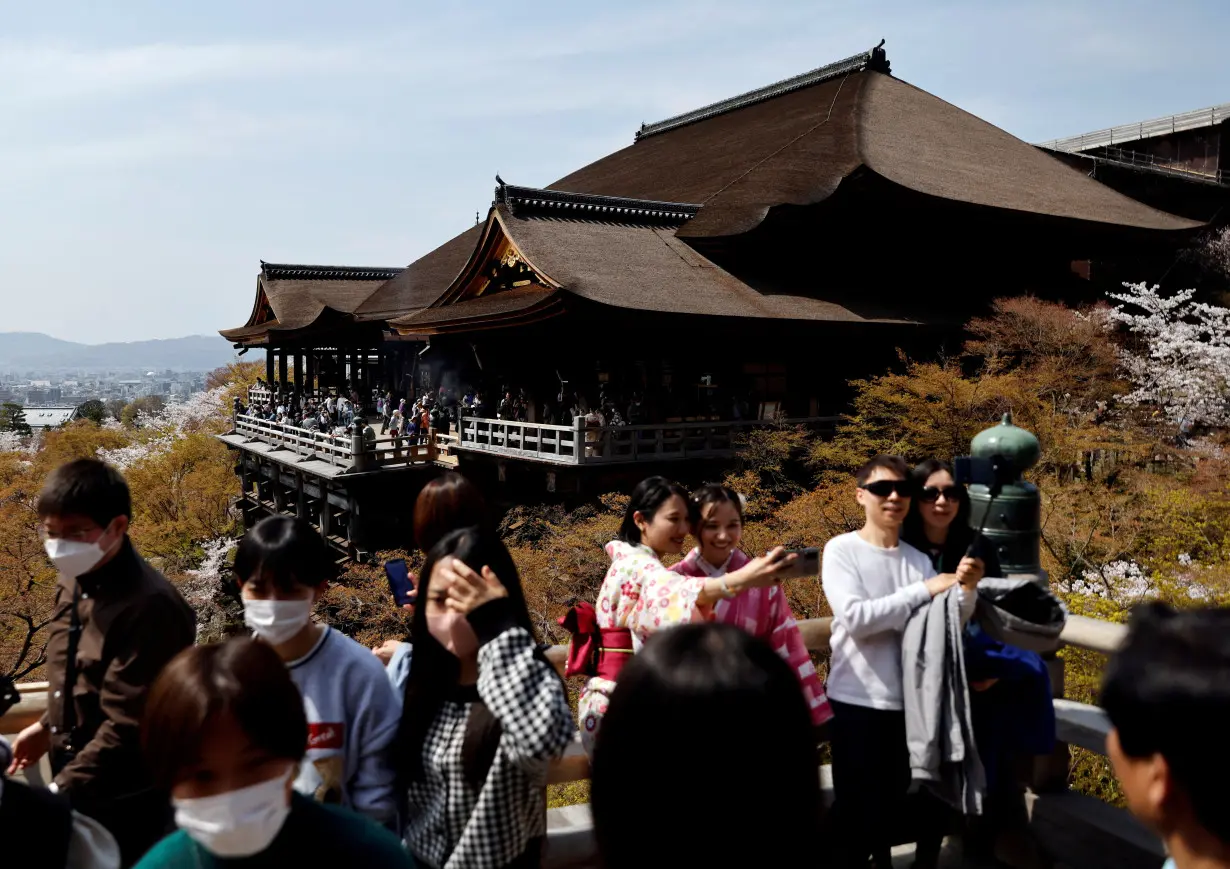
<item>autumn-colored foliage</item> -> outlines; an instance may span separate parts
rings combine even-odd
[[[1194,431],[1179,442],[1162,412],[1116,400],[1130,388],[1118,363],[1123,333],[1116,332],[1105,307],[1076,312],[1053,303],[1028,298],[999,301],[988,316],[969,324],[970,341],[956,358],[902,359],[895,369],[855,382],[849,414],[831,437],[791,427],[760,429],[742,437],[738,459],[712,475],[748,496],[743,548],[753,553],[777,544],[817,546],[863,522],[854,498],[852,471],[874,453],[897,453],[911,461],[964,454],[972,437],[1008,412],[1042,441],[1042,460],[1028,474],[1042,494],[1042,565],[1072,612],[1121,621],[1136,602],[1152,596],[1181,605],[1230,604],[1230,447],[1222,430]],[[228,506],[238,491],[231,456],[212,435],[226,426],[232,402],[261,374],[261,365],[245,362],[215,373],[197,411],[125,413],[128,424],[82,420],[6,451],[0,440],[0,673],[37,676],[54,575],[43,556],[34,514],[34,497],[49,470],[74,457],[101,455],[123,466],[134,494],[133,536],[140,550],[179,584],[200,615],[202,639],[215,639],[241,627],[238,604],[228,595],[227,546],[240,529]],[[608,565],[602,547],[613,537],[627,502],[627,494],[611,493],[579,505],[517,505],[503,516],[499,528],[518,565],[536,630],[546,643],[566,641],[556,621],[573,601],[594,598]],[[369,645],[406,635],[406,618],[391,604],[380,561],[402,555],[418,570],[421,552],[381,553],[374,565],[350,565],[317,609],[331,624]],[[1066,649],[1066,692],[1072,699],[1095,701],[1103,660],[1090,653]],[[1114,800],[1119,793],[1103,757],[1077,752],[1074,779],[1083,790]],[[786,590],[797,618],[830,614],[818,578],[790,581]]]

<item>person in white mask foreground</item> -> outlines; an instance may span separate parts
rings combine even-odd
[[[246,869],[257,867],[364,867],[368,869],[411,869],[414,864],[396,837],[367,818],[343,808],[322,805],[291,790],[309,735],[300,695],[277,654],[261,642],[239,637],[223,644],[195,647],[184,651],[169,664],[151,690],[142,729],[146,761],[157,781],[170,791],[177,830],[157,844],[138,865],[138,869],[208,869],[218,866]]]
[[[313,606],[325,593],[334,562],[320,536],[304,521],[284,516],[270,516],[259,523],[240,541],[234,565],[247,623],[257,637],[274,648],[300,690],[307,719],[306,756],[297,773],[294,786],[298,792],[322,802],[344,804],[391,828],[397,828],[397,796],[390,752],[400,721],[400,702],[379,662],[364,645],[312,619]]]
[[[195,615],[174,586],[139,556],[127,536],[132,512],[129,488],[118,470],[92,458],[65,463],[49,475],[38,498],[37,510],[47,555],[58,576],[48,637],[46,674],[49,685],[47,711],[41,720],[27,728],[14,740],[9,775],[28,768],[49,752],[54,791],[67,798],[72,809],[101,823],[117,840],[124,866],[130,866],[171,827],[166,795],[153,785],[140,763],[139,722],[149,687],[164,665],[195,639]]]

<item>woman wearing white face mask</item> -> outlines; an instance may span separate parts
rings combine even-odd
[[[177,831],[161,841],[138,864],[139,869],[204,869],[216,866],[255,867],[361,866],[406,869],[414,865],[395,836],[362,816],[331,806],[324,806],[293,792],[291,784],[309,734],[300,696],[279,658],[266,644],[238,638],[224,644],[189,648],[169,663],[151,689],[142,727],[142,739],[149,767],[159,782],[171,792]]]
[[[562,681],[542,655],[534,639],[516,568],[506,549],[493,534],[472,528],[449,533],[431,549],[421,574],[423,579],[413,620],[414,658],[406,688],[404,717],[397,745],[404,753],[400,766],[408,788],[408,821],[403,838],[418,862],[439,869],[474,867],[537,867],[546,826],[545,788],[549,761],[561,754],[575,732]]]
[[[302,695],[308,721],[307,754],[295,780],[295,790],[320,801],[343,804],[395,829],[398,802],[390,753],[400,717],[400,702],[378,660],[364,646],[311,618],[313,607],[326,590],[333,561],[319,535],[305,521],[275,515],[261,521],[240,541],[233,569],[241,590],[246,622],[258,638],[272,646],[287,667]]]

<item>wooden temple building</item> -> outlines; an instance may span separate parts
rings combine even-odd
[[[351,547],[362,533],[353,491],[388,491],[395,480],[432,473],[444,447],[465,472],[552,490],[572,489],[596,469],[644,474],[646,464],[730,456],[734,429],[781,419],[821,422],[844,409],[848,380],[886,370],[901,348],[920,356],[959,346],[961,325],[996,297],[1024,293],[1079,300],[1100,294],[1079,264],[1145,252],[1172,253],[1204,225],[1146,205],[892,74],[882,46],[815,70],[636,130],[628,146],[539,189],[499,179],[486,218],[402,269],[263,264],[252,311],[245,325],[220,332],[238,348],[265,350],[270,383],[307,392],[353,388],[367,401],[380,388],[409,399],[442,389],[483,394],[486,415],[467,417],[449,439],[412,460],[379,443],[377,460],[355,445],[323,487],[338,496],[325,530],[348,527]],[[309,441],[278,447],[278,435],[240,420],[227,440],[241,455],[246,489],[265,479],[288,490],[276,502],[258,486],[251,499],[254,509],[297,509],[317,521],[322,508],[297,480],[322,457]],[[617,407],[625,425],[560,424],[563,411],[579,405]],[[500,395],[525,394],[524,420],[495,419]],[[391,496],[370,536],[392,534]]]

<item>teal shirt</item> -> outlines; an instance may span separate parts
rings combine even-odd
[[[345,808],[318,803],[293,793],[290,812],[285,823],[268,849],[254,856],[242,858],[221,858],[213,856],[181,830],[164,838],[141,859],[135,869],[276,869],[322,867],[332,869],[353,866],[369,869],[414,869],[414,861],[396,836],[367,818]]]

